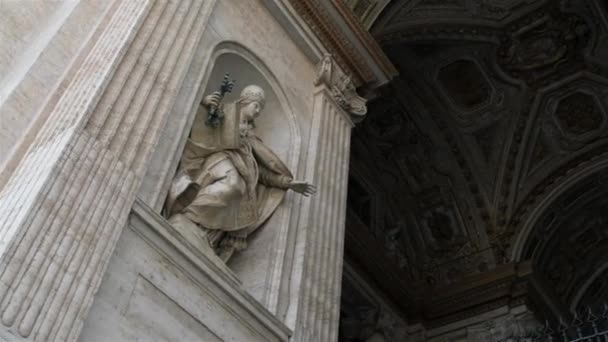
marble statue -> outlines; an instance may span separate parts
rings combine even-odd
[[[260,227],[273,213],[281,202],[286,191],[290,189],[305,196],[309,196],[315,193],[316,187],[304,181],[293,180],[292,174],[278,156],[254,134],[255,120],[264,108],[265,100],[264,90],[256,85],[249,85],[243,89],[238,100],[226,105],[221,104],[221,94],[217,92],[204,97],[191,134],[187,142],[178,171],[173,181],[166,204],[165,213],[170,223],[188,239],[204,252],[213,251],[226,262],[235,252],[245,249],[247,245],[247,236]],[[202,123],[207,110],[220,107],[224,114],[223,123],[218,127],[211,127]]]

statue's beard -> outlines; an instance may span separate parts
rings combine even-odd
[[[241,121],[239,128],[240,128],[240,135],[241,137],[245,137],[249,136],[251,131],[255,128],[255,125],[253,121],[252,121],[245,120]]]

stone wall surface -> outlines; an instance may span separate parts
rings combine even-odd
[[[310,199],[303,199],[289,192],[279,209],[260,231],[250,239],[248,248],[231,259],[229,265],[243,283],[244,288],[295,332],[294,341],[334,340],[337,336],[344,232],[344,220],[350,139],[352,123],[349,117],[335,100],[332,88],[339,79],[337,69],[327,84],[317,84],[317,66],[299,49],[297,44],[261,2],[252,1],[218,2],[210,18],[209,28],[203,36],[193,65],[199,63],[186,78],[183,88],[196,96],[184,97],[180,94],[170,120],[164,130],[139,193],[140,198],[157,212],[161,210],[169,183],[177,166],[196,107],[203,95],[211,92],[223,72],[230,72],[237,82],[236,95],[249,80],[249,65],[222,63],[220,51],[228,51],[246,59],[266,78],[261,84],[267,84],[277,96],[283,113],[264,111],[256,132],[282,158],[298,179],[303,179],[318,185],[319,191]],[[222,71],[214,70],[217,65],[227,68]]]
[[[237,279],[219,259],[203,255],[165,221],[140,201],[130,216],[129,225],[123,232],[80,337],[81,341],[241,341],[255,342],[288,341],[290,331],[244,290]]]
[[[316,71],[315,63],[306,56],[260,1],[221,1],[216,4],[198,48],[194,59],[172,111],[171,118],[165,126],[149,166],[138,195],[142,200],[158,212],[162,209],[169,186],[176,169],[198,105],[204,94],[216,91],[219,85],[218,78],[228,71],[236,81],[234,94],[228,96],[226,101],[234,100],[242,88],[252,82],[265,86],[268,94],[275,94],[277,106],[268,103],[257,123],[256,133],[286,164],[297,178],[302,178],[308,147],[304,142],[310,133],[313,84]],[[247,250],[231,259],[230,265],[242,281],[244,286],[273,313],[283,317],[289,302],[289,276],[283,270],[291,268],[290,262],[297,230],[297,216],[291,214],[302,205],[302,198],[289,192],[278,210],[258,233],[251,238]],[[251,77],[253,68],[262,79]]]
[[[155,144],[175,97],[175,90],[181,83],[212,8],[213,1],[154,2],[133,0],[111,2],[107,11],[103,12],[96,28],[59,85],[47,101],[41,114],[48,117],[0,192],[0,285],[2,335],[30,340],[75,340],[78,336],[134,200]]]
[[[351,119],[335,98],[337,79],[329,77],[322,85],[317,82],[317,61],[301,51],[293,34],[311,34],[284,1],[276,0],[271,12],[266,1],[185,0],[181,1],[118,0],[53,3],[23,7],[38,26],[11,28],[33,33],[38,38],[18,43],[6,59],[18,64],[1,67],[24,72],[0,79],[8,96],[0,102],[1,115],[12,115],[17,107],[26,114],[13,121],[1,120],[0,149],[4,160],[0,181],[0,339],[38,341],[106,340],[134,340],[146,337],[168,340],[190,339],[248,341],[284,341],[293,329],[295,341],[331,341],[337,337]],[[250,241],[250,248],[230,261],[231,271],[208,256],[194,253],[182,237],[175,235],[159,215],[200,99],[214,85],[213,69],[225,52],[240,56],[256,69],[276,97],[276,111],[260,122],[260,134],[287,164],[297,178],[313,182],[320,189],[312,200],[288,194],[279,210]],[[38,58],[16,60],[19,53],[26,57],[38,45]],[[41,94],[37,99],[19,98],[21,90]],[[238,81],[240,67],[237,62],[230,71]],[[276,21],[277,10],[289,21]],[[29,80],[42,80],[40,84],[28,86]],[[49,69],[55,74],[43,77]]]
[[[14,149],[21,140],[28,140],[27,146],[33,139],[32,134],[27,135],[27,127],[34,126],[31,131],[36,132],[46,119],[43,108],[46,101],[76,58],[78,54],[112,2],[103,0],[71,1],[35,1],[5,0],[0,3],[0,165],[9,162],[9,156],[13,153],[24,154],[24,148],[19,151]],[[0,184],[7,174],[0,173]]]

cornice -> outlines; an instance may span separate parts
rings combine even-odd
[[[296,12],[310,28],[321,42],[327,51],[331,53],[339,66],[343,69],[345,73],[351,76],[356,87],[368,86],[373,88],[386,83],[398,73],[368,32],[364,30],[348,9],[335,1],[305,0],[288,0]]]
[[[398,74],[396,67],[392,64],[386,55],[382,50],[380,46],[369,32],[364,28],[359,20],[349,8],[345,4],[343,0],[332,0],[332,2],[335,7],[355,34],[359,37],[361,42],[369,53],[371,54],[378,65],[385,74],[388,75],[394,76]]]

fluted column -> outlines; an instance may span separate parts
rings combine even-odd
[[[0,336],[10,340],[61,341],[76,340],[133,203],[148,161],[172,106],[206,24],[215,0],[154,1],[142,0],[115,0],[99,26],[67,74],[64,87],[59,87],[46,105],[48,119],[0,193]]]
[[[314,96],[313,116],[307,164],[306,179],[311,179],[318,187],[318,192],[303,209],[302,213],[300,258],[302,265],[302,270],[295,280],[300,284],[296,312],[291,318],[295,327],[294,341],[336,341],[338,334],[340,299],[343,259],[347,189],[351,130],[353,126],[352,114],[365,115],[364,107],[359,107],[358,113],[346,112],[351,109],[352,102],[344,101],[342,89],[336,86],[342,78],[336,78],[335,71],[323,76],[322,69]],[[326,65],[333,62],[326,55]],[[357,97],[356,100],[364,105],[364,100]],[[352,99],[347,96],[346,100]]]

